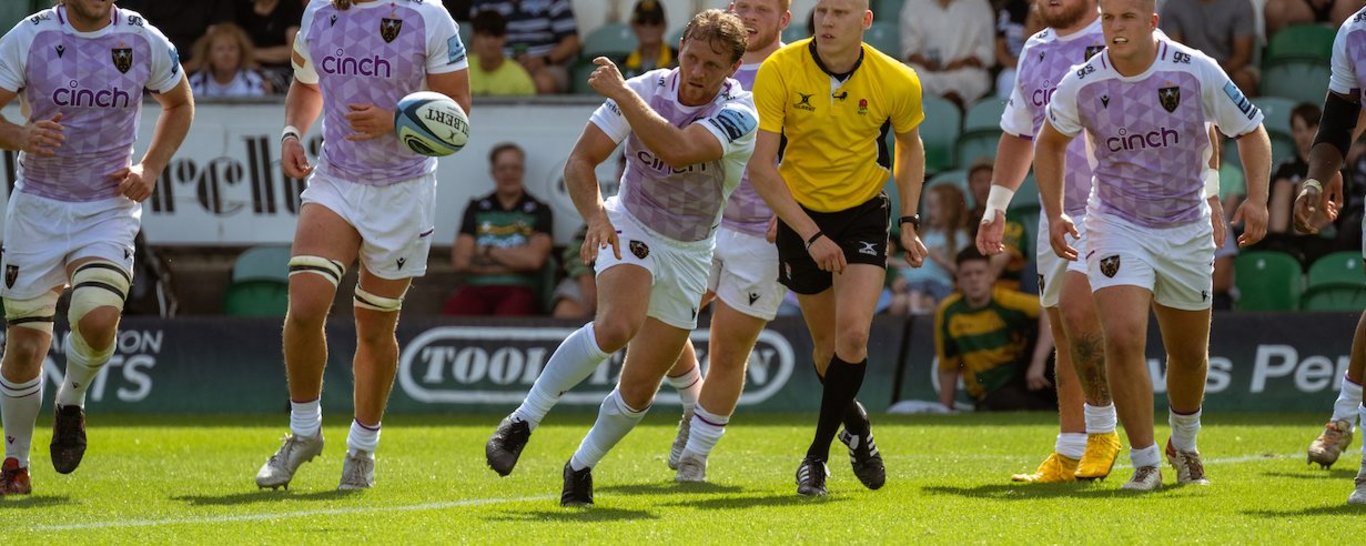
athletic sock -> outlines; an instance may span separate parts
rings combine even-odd
[[[599,414],[593,426],[583,440],[571,459],[571,467],[576,471],[596,466],[604,456],[642,420],[649,407],[639,410],[629,407],[621,398],[618,390],[614,389],[601,404]]]
[[[833,356],[825,377],[820,413],[814,437],[807,453],[807,457],[826,462],[829,457],[829,448],[842,422],[848,413],[864,379],[867,362],[866,358],[859,363],[849,363],[842,360],[837,356]]]
[[[1146,466],[1158,466],[1160,463],[1160,452],[1156,444],[1140,449],[1130,448],[1131,462],[1134,468],[1138,468]]]
[[[870,432],[870,420],[864,407],[857,400],[853,400],[849,405],[845,412],[843,419],[843,423],[846,430],[851,434],[862,437],[866,437]]]
[[[696,406],[685,451],[690,451],[706,458],[722,436],[729,421],[730,415],[721,415],[710,412],[700,404]]]
[[[0,419],[3,423],[3,430],[5,437],[5,458],[17,458],[20,467],[29,467],[29,453],[37,415],[40,411],[43,397],[42,372],[38,377],[27,381],[16,383],[0,378]]]
[[[555,350],[521,405],[513,413],[514,419],[527,422],[533,431],[545,416],[558,402],[563,394],[587,378],[610,354],[602,351],[595,340],[594,325],[591,321],[574,332]]]
[[[1201,427],[1200,418],[1203,410],[1198,410],[1190,414],[1181,414],[1169,409],[1169,422],[1171,429],[1171,442],[1173,447],[1180,451],[1197,451],[1196,437]]]
[[[1081,433],[1060,433],[1057,437],[1055,444],[1055,452],[1070,459],[1076,460],[1080,460],[1085,452],[1087,441],[1087,434]]]
[[[291,409],[290,414],[290,426],[292,434],[296,436],[313,438],[320,436],[321,422],[320,398],[306,402],[290,402]]]
[[[86,395],[90,384],[100,372],[111,358],[113,351],[112,346],[101,355],[89,355],[86,350],[82,348],[85,344],[74,340],[76,333],[71,334],[72,342],[68,343],[66,354],[67,359],[65,375],[58,389],[56,396],[56,404],[64,406],[74,405],[84,408]]]
[[[1102,406],[1095,406],[1088,404],[1084,404],[1085,426],[1087,434],[1102,434],[1115,432],[1117,424],[1117,416],[1115,408],[1113,404]]]
[[[677,390],[681,400],[685,412],[692,410],[696,407],[703,384],[703,378],[700,372],[700,366],[694,365],[689,372],[677,377],[666,377],[669,384]]]
[[[1333,414],[1331,420],[1335,422],[1341,420],[1346,420],[1355,427],[1357,423],[1358,409],[1363,403],[1363,385],[1353,382],[1350,378],[1344,376],[1337,399],[1334,404]]]
[[[381,425],[379,422],[373,426],[364,425],[358,419],[354,419],[347,438],[348,452],[349,455],[355,455],[357,451],[364,451],[373,455],[376,450],[380,439]]]

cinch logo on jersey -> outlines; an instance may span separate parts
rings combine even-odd
[[[664,173],[675,174],[707,171],[707,163],[696,163],[680,168],[671,166],[644,150],[637,151],[637,159],[648,166],[651,170]]]
[[[434,404],[487,404],[520,402],[543,368],[554,350],[573,330],[561,328],[543,328],[443,326],[425,330],[402,347],[397,382],[407,396],[419,402]],[[759,404],[773,397],[786,386],[795,368],[795,355],[788,339],[774,329],[762,331],[748,361],[744,391],[739,401],[741,405]],[[597,406],[616,384],[622,362],[619,354],[598,367],[581,385],[563,396],[562,401],[568,404]],[[709,332],[700,329],[691,335],[699,362],[706,363]],[[675,399],[662,394],[659,401],[677,403]]]
[[[1179,144],[1179,132],[1165,127],[1161,127],[1150,132],[1129,134],[1126,129],[1120,129],[1117,137],[1111,137],[1106,140],[1106,145],[1110,152],[1127,151],[1138,151],[1150,149],[1163,148]]]
[[[92,89],[81,87],[76,80],[72,80],[67,87],[54,90],[51,97],[54,104],[61,106],[110,108],[128,108],[131,104],[132,97],[129,93],[116,86],[110,89]]]
[[[330,55],[323,58],[321,66],[325,73],[336,75],[354,75],[384,78],[392,78],[392,67],[390,62],[377,55],[367,58],[359,58],[346,56],[342,50],[338,50],[335,55]]]
[[[1031,102],[1036,107],[1043,107],[1049,104],[1056,89],[1049,80],[1045,80],[1042,87],[1034,90],[1031,96]]]

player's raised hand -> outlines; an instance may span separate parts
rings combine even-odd
[[[900,234],[901,245],[905,252],[904,258],[909,265],[914,268],[918,268],[922,266],[929,254],[928,250],[919,237],[915,229],[907,224],[903,224]]]
[[[584,241],[580,250],[580,257],[583,263],[590,264],[595,261],[600,250],[610,246],[616,259],[620,260],[621,256],[618,233],[604,210],[593,218],[588,220]]]
[[[136,202],[140,202],[151,196],[159,172],[147,172],[141,163],[119,170],[109,176],[118,181],[118,193]]]
[[[347,104],[349,111],[344,115],[354,133],[344,138],[351,141],[361,141],[374,139],[385,135],[394,133],[395,129],[394,112],[369,104]]]
[[[21,150],[27,153],[43,156],[52,156],[57,148],[64,142],[64,129],[60,122],[63,116],[60,112],[49,119],[43,120],[31,120],[24,128],[24,135]]]
[[[1066,239],[1070,235],[1074,240],[1079,239],[1080,235],[1069,215],[1063,213],[1058,219],[1049,221],[1050,243],[1056,255],[1068,261],[1075,261],[1079,258],[1077,249],[1070,245]]]
[[[1248,199],[1243,202],[1236,211],[1232,221],[1243,224],[1243,234],[1239,236],[1238,242],[1241,247],[1251,246],[1262,240],[1266,236],[1269,213],[1265,202],[1258,203]]]
[[[309,162],[300,139],[292,137],[283,138],[281,146],[282,167],[285,174],[291,178],[303,179],[313,172],[313,167]]]
[[[844,254],[840,246],[827,236],[819,232],[807,246],[807,250],[812,259],[821,270],[837,274],[841,274],[847,264]]]
[[[588,83],[593,89],[601,95],[607,98],[616,98],[627,89],[624,78],[615,64],[606,57],[598,56],[592,62],[599,67],[589,76]]]
[[[989,256],[1004,252],[1005,247],[1003,243],[1005,220],[1004,212],[996,211],[992,218],[983,217],[977,233],[976,242],[977,249],[984,255]]]

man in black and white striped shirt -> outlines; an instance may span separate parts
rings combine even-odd
[[[568,89],[569,78],[568,69],[580,50],[580,43],[571,0],[474,0],[471,9],[471,15],[483,10],[492,10],[501,13],[507,21],[507,54],[525,67],[532,76],[540,94],[562,93]]]

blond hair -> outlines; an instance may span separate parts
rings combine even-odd
[[[225,37],[234,41],[238,47],[240,53],[239,57],[240,65],[237,69],[255,69],[258,65],[255,56],[255,47],[245,30],[233,23],[218,23],[213,26],[193,44],[191,58],[205,67],[209,66],[207,61],[209,52],[215,39]]]
[[[737,15],[718,9],[709,9],[699,13],[692,18],[685,29],[684,36],[684,41],[694,40],[707,42],[714,46],[718,45],[731,52],[731,61],[735,62],[741,59],[747,48],[748,35],[743,23]]]

